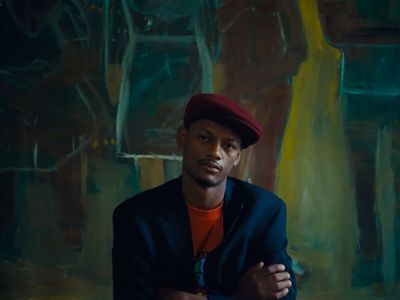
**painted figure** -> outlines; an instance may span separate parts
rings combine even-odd
[[[306,40],[297,1],[293,0],[266,1],[254,0],[232,0],[221,2],[218,12],[218,26],[221,38],[221,50],[214,69],[214,91],[235,98],[256,116],[263,126],[265,134],[255,146],[244,154],[241,166],[233,172],[240,178],[248,178],[254,183],[266,189],[273,190],[275,182],[275,173],[280,149],[280,145],[291,103],[292,93],[292,79],[306,55]]]
[[[27,185],[50,184],[55,191],[58,211],[51,212],[61,217],[57,224],[63,233],[65,241],[77,251],[82,247],[82,232],[85,218],[83,209],[85,202],[82,190],[82,163],[81,155],[98,135],[106,135],[112,126],[110,108],[108,101],[103,92],[103,83],[91,76],[98,70],[99,53],[95,50],[99,43],[99,38],[91,27],[99,15],[96,11],[90,11],[89,6],[77,1],[55,1],[5,0],[0,4],[0,34],[5,42],[0,50],[0,152],[2,159],[0,163],[0,180],[8,182],[14,181],[16,186],[20,184],[19,189],[24,189],[22,178],[29,178]],[[7,221],[4,230],[11,231],[9,242],[13,247],[10,251],[19,254],[21,245],[20,210],[26,207],[26,203],[13,203],[17,197],[13,194],[5,194],[6,210],[1,210],[1,215],[15,215],[15,219]],[[45,256],[49,253],[36,250],[37,254]],[[46,223],[47,219],[39,218],[36,222]],[[27,195],[28,199],[35,196]]]

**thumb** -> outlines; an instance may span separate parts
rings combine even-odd
[[[264,262],[263,261],[259,261],[261,262],[258,262],[255,266],[257,270],[261,270],[264,266]]]
[[[261,261],[257,263],[246,270],[245,275],[248,276],[257,272],[261,270],[264,266],[264,262],[262,261]]]
[[[261,261],[250,267],[246,270],[241,278],[239,283],[239,287],[247,284],[248,280],[261,270],[264,266],[264,262]]]

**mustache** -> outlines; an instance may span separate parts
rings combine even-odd
[[[202,160],[198,160],[198,161],[200,164],[208,166],[214,168],[218,169],[220,172],[223,168],[219,163],[214,160],[210,159],[200,159]]]

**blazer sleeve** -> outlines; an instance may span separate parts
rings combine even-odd
[[[292,282],[292,286],[290,287],[288,295],[281,299],[290,300],[296,300],[296,281],[294,273],[292,267],[292,261],[291,257],[287,254],[287,244],[288,244],[286,232],[286,223],[287,219],[286,214],[286,206],[284,202],[281,202],[281,204],[273,218],[272,218],[263,235],[263,239],[261,241],[260,249],[263,249],[263,253],[260,253],[260,259],[263,260],[266,265],[277,264],[281,264],[285,265],[285,269],[290,275],[290,279]]]
[[[265,223],[265,227],[261,229],[260,234],[257,234],[257,238],[253,241],[254,253],[252,250],[252,255],[255,255],[252,260],[264,262],[266,266],[274,264],[281,264],[285,265],[285,269],[290,273],[292,285],[289,289],[289,292],[287,296],[280,299],[291,300],[296,300],[296,282],[293,270],[292,269],[292,261],[287,252],[286,221],[286,208],[285,203],[280,200],[267,208],[271,211],[271,215]],[[208,300],[235,300],[232,296],[220,294],[208,294]],[[262,217],[263,217],[265,221],[265,216],[259,216],[258,214],[267,211],[257,206],[253,210],[257,212],[257,218],[252,214],[250,220],[258,224]]]
[[[146,234],[140,227],[138,222],[132,217],[127,214],[125,210],[120,207],[114,211],[113,218],[113,239],[112,258],[113,280],[113,300],[143,300],[156,299],[156,281],[153,262],[152,264],[151,252],[146,241]]]

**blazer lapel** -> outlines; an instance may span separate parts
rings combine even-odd
[[[240,215],[244,207],[245,199],[240,195],[240,191],[235,190],[235,182],[229,178],[227,180],[225,193],[224,198],[224,204],[223,208],[224,218],[224,242],[228,238]]]
[[[192,261],[193,257],[191,230],[189,218],[182,192],[181,187],[181,180],[179,179],[174,182],[168,194],[164,196],[165,201],[163,201],[164,205],[160,211],[164,218],[161,224],[167,242],[172,254],[177,261]]]

